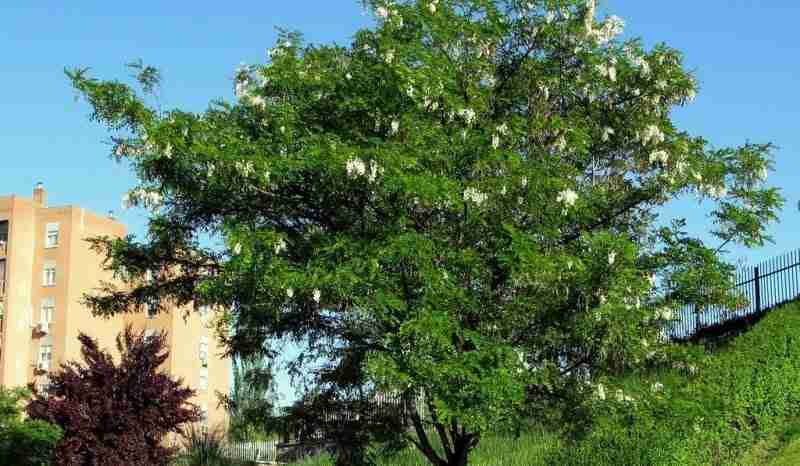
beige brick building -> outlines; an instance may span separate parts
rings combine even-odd
[[[129,323],[138,329],[167,331],[171,353],[164,369],[174,376],[181,378],[198,393],[194,402],[208,413],[208,423],[212,425],[224,424],[227,419],[224,409],[218,407],[216,392],[228,393],[230,384],[230,361],[220,357],[221,351],[209,327],[210,312],[192,312],[187,320],[183,308],[156,315],[145,312],[106,319],[95,317],[81,302],[83,294],[95,289],[101,281],[112,281],[112,276],[101,267],[103,257],[91,250],[85,239],[104,235],[121,237],[127,234],[125,226],[110,217],[97,215],[77,206],[48,207],[45,190],[40,184],[34,189],[33,200],[13,195],[0,198],[0,385],[8,387],[24,386],[31,382],[39,386],[49,383],[47,373],[66,361],[80,359],[79,331],[99,340],[101,346],[114,350],[116,335]]]

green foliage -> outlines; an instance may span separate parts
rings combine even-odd
[[[676,126],[672,110],[691,102],[698,88],[679,51],[662,44],[647,50],[641,40],[619,40],[625,22],[614,16],[598,19],[594,0],[365,0],[377,17],[376,27],[358,31],[348,46],[303,44],[301,35],[283,31],[266,64],[244,65],[235,73],[235,102],[213,102],[204,113],[153,110],[133,88],[113,80],[99,81],[83,70],[68,71],[71,82],[92,107],[92,117],[113,131],[113,156],[130,163],[141,181],[126,202],[152,210],[148,238],[95,239],[95,247],[109,256],[109,266],[133,286],[107,288],[85,300],[98,315],[133,312],[152,299],[168,299],[181,305],[199,301],[231,310],[219,331],[232,355],[274,356],[288,339],[305,346],[293,366],[314,389],[346,402],[384,392],[426,396],[431,417],[422,420],[409,412],[417,434],[412,439],[432,464],[462,465],[483,434],[511,423],[520,415],[559,405],[577,415],[585,412],[598,381],[648,364],[665,352],[658,336],[671,306],[681,302],[735,306],[742,301],[731,291],[732,269],[718,254],[726,244],[761,245],[783,202],[780,194],[765,181],[773,165],[770,143],[720,149]],[[662,206],[687,197],[710,207],[712,245],[690,235],[683,218],[664,218]],[[146,95],[159,78],[151,72],[136,76]],[[210,232],[222,241],[223,250],[203,247],[199,239]],[[445,455],[434,451],[424,427],[434,427]]]
[[[597,401],[596,417],[591,432],[559,459],[560,464],[670,465],[733,464],[753,445],[781,431],[789,421],[800,415],[800,349],[793,343],[800,340],[800,304],[791,304],[768,315],[747,333],[721,344],[688,347],[679,350],[685,354],[672,363],[674,367],[643,371],[614,382],[608,389],[607,401]],[[617,388],[633,401],[619,402],[616,398]],[[586,458],[597,459],[597,463],[580,462]],[[664,387],[653,393],[655,382]]]
[[[18,389],[7,389],[0,386],[0,464],[5,465],[32,466],[49,466],[53,458],[54,452],[62,434],[59,428],[43,421],[37,420],[22,419],[22,404],[28,400],[29,394],[26,390]]]

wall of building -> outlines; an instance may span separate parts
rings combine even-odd
[[[77,338],[80,331],[100,341],[100,346],[116,352],[115,340],[126,324],[131,324],[137,329],[163,330],[167,332],[171,355],[163,369],[197,390],[200,380],[201,364],[199,354],[201,339],[207,338],[209,346],[208,371],[209,386],[207,390],[199,390],[193,402],[207,409],[210,425],[224,424],[227,420],[226,412],[218,404],[217,392],[228,393],[230,384],[230,361],[221,357],[222,351],[209,327],[210,320],[204,320],[197,313],[171,307],[154,318],[149,318],[146,311],[109,318],[95,317],[82,302],[84,294],[93,292],[103,281],[114,282],[112,273],[103,269],[103,257],[91,249],[87,238],[101,236],[121,237],[128,233],[124,225],[110,218],[97,215],[78,207],[61,207],[47,208],[33,200],[12,196],[0,198],[0,220],[10,220],[9,241],[7,248],[7,278],[5,301],[5,325],[2,336],[0,358],[0,386],[22,386],[32,382],[42,382],[43,375],[34,370],[41,345],[51,345],[53,349],[52,369],[66,361],[80,359],[80,344]],[[42,302],[49,297],[55,300],[55,316],[48,332],[42,333],[32,327],[40,322]],[[46,247],[47,224],[59,224],[59,241],[55,247]],[[44,270],[47,263],[55,263],[56,281],[54,286],[44,286]],[[46,193],[42,190],[36,195],[45,203]]]

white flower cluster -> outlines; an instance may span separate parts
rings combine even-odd
[[[604,127],[602,133],[601,139],[603,142],[607,142],[610,138],[610,136],[614,135],[615,133],[614,129],[609,127]]]
[[[665,136],[658,126],[654,125],[649,125],[644,131],[641,135],[640,139],[643,145],[647,145],[651,143],[655,144],[659,144],[665,141]]]
[[[122,199],[122,207],[124,211],[135,206],[141,206],[151,211],[155,211],[163,205],[163,196],[158,192],[154,190],[138,187],[125,194]]]
[[[594,397],[599,400],[603,401],[606,400],[606,393],[604,385],[602,383],[597,385],[595,390]]]
[[[710,186],[706,186],[704,190],[709,196],[718,199],[725,198],[728,194],[728,189],[723,185],[712,185]]]
[[[468,125],[470,125],[475,121],[476,115],[475,111],[473,109],[469,108],[465,108],[458,111],[458,115],[464,119]]]
[[[239,173],[244,177],[248,177],[254,173],[255,169],[252,161],[238,161],[233,165]]]
[[[390,134],[395,136],[398,132],[400,127],[400,123],[399,121],[395,119],[396,120],[392,120],[390,127]]]
[[[631,53],[628,54],[628,58],[631,64],[639,69],[643,77],[648,78],[651,74],[651,69],[648,61],[642,56]]]
[[[432,1],[428,4],[428,8],[431,13],[434,14],[436,13],[439,0],[430,0]]]
[[[578,198],[578,194],[574,190],[570,189],[565,190],[560,192],[556,200],[561,203],[563,203],[566,207],[570,207],[574,206]]]
[[[466,201],[470,201],[474,203],[479,206],[483,204],[488,198],[487,194],[480,191],[473,187],[469,187],[464,190],[463,195],[463,199]]]
[[[668,307],[662,307],[655,310],[655,319],[660,320],[669,321],[674,319],[674,313],[672,309]]]
[[[280,238],[276,243],[274,247],[274,251],[276,255],[287,250],[287,244],[283,238]]]
[[[651,387],[651,391],[654,393],[658,393],[663,392],[664,386],[663,384],[659,382],[654,382]]]
[[[617,253],[613,251],[608,254],[608,263],[610,266],[614,264],[616,259]]]
[[[635,399],[634,398],[630,396],[625,394],[622,389],[617,389],[615,395],[616,401],[620,402],[620,403],[624,402],[625,403],[631,403],[635,401]]]
[[[662,150],[658,150],[651,153],[649,157],[650,164],[662,163],[660,164],[666,164],[669,159],[669,155],[666,151]]]
[[[318,289],[314,289],[312,293],[312,297],[313,299],[316,303],[320,303],[321,297],[321,291]]]
[[[610,81],[615,82],[617,78],[617,71],[614,63],[613,62],[610,64],[604,64],[606,63],[597,64],[595,68],[600,75],[604,77],[609,79]]]
[[[492,146],[495,150],[499,148],[501,141],[501,136],[504,136],[510,133],[509,132],[508,127],[506,123],[502,123],[504,124],[497,126],[495,131],[492,136]]]
[[[600,26],[599,28],[594,28],[593,21],[594,11],[593,7],[590,12],[591,16],[587,15],[586,19],[587,35],[600,45],[606,45],[618,36],[624,31],[625,24],[624,20],[617,16],[613,15],[606,18]]]
[[[380,174],[384,173],[384,169],[378,165],[374,160],[370,162],[369,166],[362,160],[359,158],[351,158],[346,163],[346,170],[348,177],[355,179],[359,177],[366,176],[369,182],[374,182]]]

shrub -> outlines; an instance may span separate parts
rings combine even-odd
[[[163,439],[171,432],[178,432],[182,424],[199,421],[199,410],[186,402],[195,394],[192,390],[158,370],[170,354],[165,349],[165,334],[161,333],[149,338],[128,328],[116,338],[121,361],[117,365],[111,354],[99,348],[97,342],[82,333],[79,337],[84,365],[74,362],[67,363],[51,375],[51,384],[46,395],[37,395],[26,409],[31,418],[52,422],[63,429],[64,437],[57,447],[55,463],[60,466],[86,465],[99,466],[155,466],[168,464],[174,451],[163,445]]]
[[[28,398],[28,392],[23,390],[11,390],[0,387],[0,465],[36,466],[49,465],[52,461],[55,448],[61,436],[61,432],[59,428],[43,421],[35,420],[21,420],[21,405]]]

